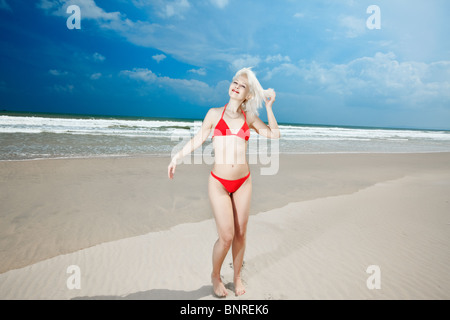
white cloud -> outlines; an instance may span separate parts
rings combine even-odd
[[[77,51],[73,52],[73,57],[75,57],[78,61],[100,63],[104,62],[106,60],[105,56],[97,52],[93,53],[81,51]]]
[[[255,67],[260,64],[261,60],[262,59],[258,56],[253,56],[248,54],[244,54],[236,57],[229,57],[230,61],[230,67],[233,72],[237,71],[243,68]]]
[[[152,60],[153,59],[158,63],[159,63],[165,59],[166,59],[166,56],[163,54],[160,54],[152,56]]]
[[[167,18],[170,18],[175,16],[183,18],[185,14],[190,7],[190,3],[186,0],[177,0],[169,3],[166,3],[162,10],[160,11],[160,15]]]
[[[189,0],[132,0],[133,4],[139,9],[148,11],[150,15],[156,15],[160,17],[165,19],[175,17],[184,18],[186,13],[190,10],[191,6]]]
[[[213,64],[223,66],[225,62],[230,70],[235,71],[243,67],[261,67],[261,65],[271,63],[293,65],[290,61],[296,59],[294,54],[312,55],[322,50],[325,57],[331,49],[327,44],[319,44],[318,48],[310,53],[294,48],[295,42],[283,43],[286,38],[273,33],[259,32],[265,25],[260,23],[258,19],[241,19],[244,14],[238,16],[233,19],[239,19],[239,25],[245,29],[245,37],[235,37],[236,33],[230,32],[225,32],[229,26],[228,21],[220,24],[210,23],[205,19],[201,24],[199,18],[204,18],[209,12],[203,10],[211,10],[211,3],[218,7],[227,5],[230,1],[211,0],[200,2],[195,2],[196,8],[186,0],[173,0],[169,1],[155,0],[132,0],[136,7],[143,10],[148,9],[154,15],[152,21],[158,22],[158,15],[165,19],[171,17],[185,17],[186,19],[171,19],[170,24],[162,25],[167,21],[156,23],[143,20],[132,21],[119,12],[107,12],[97,6],[93,0],[81,0],[77,2],[87,14],[83,19],[95,19],[101,28],[115,31],[120,36],[132,43],[141,46],[154,48],[182,62],[197,66],[210,68]],[[343,37],[353,38],[357,47],[361,52],[361,43],[356,42],[360,36],[367,32],[365,20],[368,17],[364,9],[359,17],[354,9],[343,15],[339,15],[340,11],[333,11],[328,16],[328,11],[324,11],[323,20],[318,19],[316,24],[311,25],[311,37],[320,29],[322,33],[328,26],[335,35]],[[67,0],[40,0],[38,6],[50,14],[67,17],[62,5],[72,2]],[[393,45],[400,46],[400,42],[388,38],[378,41],[377,48],[373,52],[381,50],[393,50],[397,52],[402,52]],[[258,53],[269,43],[284,49],[283,54],[259,57]],[[303,18],[310,17],[311,10],[306,6],[300,13],[297,9],[289,11],[287,17]],[[268,32],[278,32],[283,25],[280,21],[280,26],[271,28]],[[422,48],[411,51],[408,46],[408,51],[417,53],[430,50]],[[275,68],[266,74],[268,79],[273,72]],[[388,28],[388,19],[385,25],[383,21],[383,28]],[[421,42],[414,41],[415,45],[419,46]],[[267,41],[267,39],[275,39],[278,41]],[[416,60],[431,61],[424,59],[414,59]],[[355,2],[349,1],[348,6]],[[364,50],[365,54],[371,50]],[[428,33],[434,32],[432,28]],[[341,49],[338,54],[343,54]],[[327,75],[323,75],[325,81]]]
[[[304,80],[304,73],[300,67],[294,64],[290,63],[283,63],[275,67],[268,71],[267,72],[263,79],[267,81],[272,79],[277,76],[290,77],[294,76],[295,78],[299,78],[303,80]]]
[[[255,67],[264,61],[260,57],[249,54],[239,54],[240,50],[229,46],[231,34],[224,33],[226,26],[212,24],[211,28],[205,27],[209,22],[201,22],[197,19],[207,13],[203,12],[207,6],[195,9],[195,20],[190,14],[189,21],[182,19],[188,11],[192,9],[192,5],[186,0],[163,1],[159,0],[134,0],[133,4],[138,8],[165,19],[172,17],[181,18],[164,25],[160,23],[137,20],[133,21],[120,12],[108,12],[97,6],[93,0],[82,0],[78,3],[82,12],[82,18],[95,20],[102,29],[114,31],[128,41],[136,45],[153,48],[172,56],[177,60],[202,67],[217,62],[226,62],[231,70],[235,71],[243,67]],[[64,8],[72,1],[66,0],[40,0],[37,6],[49,14],[67,18]],[[227,1],[216,1],[215,5],[220,7],[226,5]],[[254,23],[247,22],[249,30],[254,28]],[[250,41],[257,41],[250,37]],[[159,21],[154,18],[150,21]],[[241,44],[235,44],[238,48]],[[218,45],[219,43],[228,45]],[[85,10],[88,14],[84,14]]]
[[[102,29],[114,31],[128,41],[136,45],[153,48],[172,56],[177,60],[202,67],[219,62],[226,62],[231,70],[235,71],[243,67],[255,67],[264,61],[259,57],[248,54],[239,54],[240,50],[229,46],[231,35],[223,32],[226,27],[212,24],[211,28],[205,27],[209,22],[201,22],[190,15],[190,20],[184,19],[177,19],[166,25],[158,23],[137,20],[133,22],[120,12],[108,12],[97,6],[93,0],[80,0],[78,3],[82,12],[82,19],[88,19],[95,20]],[[188,11],[192,9],[190,3],[186,0],[163,1],[159,0],[134,0],[133,5],[142,10],[147,10],[152,14],[163,18],[176,17],[183,18]],[[38,6],[47,13],[66,18],[67,14],[64,9],[72,1],[66,0],[40,0]],[[197,17],[206,13],[200,10],[207,10],[208,5],[197,9],[193,14]],[[214,5],[226,6],[227,1],[216,1]],[[252,23],[247,23],[249,30],[254,28]],[[153,17],[152,21],[159,21]],[[257,41],[250,37],[250,41]],[[217,43],[227,44],[225,46]],[[234,45],[239,47],[240,43]]]
[[[221,9],[225,8],[229,3],[229,0],[210,0],[211,3]]]
[[[52,0],[41,0],[40,2],[36,4],[37,7],[42,9],[46,11],[49,10],[54,9],[58,4],[62,4],[61,2]]]
[[[101,78],[102,76],[102,74],[100,73],[95,73],[91,75],[90,78],[92,80],[97,80]]]
[[[220,101],[228,91],[229,81],[219,81],[216,86],[211,86],[204,82],[193,79],[178,79],[165,76],[158,76],[150,70],[145,68],[135,68],[132,70],[124,70],[120,72],[120,75],[127,77],[131,79],[143,82],[145,85],[149,85],[153,88],[158,87],[164,88],[175,91],[180,97],[185,98],[194,99],[202,103],[216,103]],[[147,93],[150,94],[150,89]]]
[[[63,71],[54,69],[52,69],[48,71],[48,73],[54,76],[60,76],[67,75],[68,73],[67,71]]]
[[[264,74],[263,80],[274,83],[274,89],[280,93],[278,101],[288,108],[292,106],[292,112],[310,123],[333,123],[384,126],[406,126],[438,128],[448,128],[448,116],[450,112],[450,61],[439,61],[428,63],[413,61],[401,61],[392,51],[354,59],[346,63],[324,63],[313,61],[300,61],[296,63],[284,63],[269,70]]]
[[[128,32],[133,29],[134,23],[119,12],[107,12],[97,6],[94,0],[41,0],[37,3],[37,7],[43,10],[48,14],[65,18],[69,17],[66,11],[68,6],[73,4],[80,7],[81,15],[81,19],[87,19],[96,21],[101,28],[121,32]]]
[[[94,0],[79,0],[75,1],[69,0],[41,0],[37,5],[37,7],[42,9],[48,13],[59,16],[66,17],[68,16],[66,10],[69,5],[76,5],[80,7],[82,18],[98,20],[109,21],[119,20],[122,18],[120,12],[105,12],[104,10],[97,6]]]
[[[291,62],[291,60],[289,56],[283,56],[280,54],[272,56],[267,56],[265,60],[266,63],[276,63],[287,62]]]
[[[95,61],[102,62],[106,59],[104,56],[99,53],[95,52],[97,53],[95,53],[92,55],[92,59]]]
[[[265,76],[264,80],[270,80],[276,77],[289,79],[285,83],[295,83],[296,90],[306,94],[325,94],[335,97],[340,96],[349,102],[366,100],[367,104],[376,104],[380,105],[393,104],[409,108],[420,107],[450,106],[450,61],[444,61],[429,63],[411,61],[399,62],[393,52],[388,53],[377,53],[372,57],[364,57],[353,60],[345,64],[330,64],[318,63],[314,61],[307,63],[303,61],[297,64],[285,63],[268,71]]]
[[[154,83],[157,79],[157,75],[152,72],[151,70],[144,68],[135,68],[132,70],[124,70],[119,73],[132,79],[137,80],[143,81],[149,83]]]
[[[190,56],[195,56],[198,46],[198,42],[192,40],[199,37],[188,30],[175,28],[174,25],[163,26],[156,23],[150,23],[146,21],[133,21],[129,19],[123,14],[119,12],[108,12],[97,6],[93,0],[79,0],[75,3],[80,6],[82,19],[87,19],[94,20],[102,29],[115,31],[130,42],[137,45],[156,49],[183,57],[188,61]],[[190,7],[188,0],[178,0],[169,2],[160,0],[135,0],[134,4],[139,7],[151,6],[156,8],[158,15],[165,18],[172,16],[182,17]],[[75,2],[70,0],[39,0],[37,7],[52,15],[67,18],[66,7]]]
[[[197,69],[193,69],[187,71],[190,73],[192,73],[197,74],[203,76],[205,76],[207,74],[205,68],[201,68]]]

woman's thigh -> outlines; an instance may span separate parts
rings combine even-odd
[[[250,208],[252,191],[252,184],[251,175],[244,183],[236,192],[232,194],[232,203],[233,207],[234,221],[235,233],[242,236],[245,235],[250,212]]]
[[[229,194],[220,182],[212,176],[210,174],[208,188],[209,197],[214,216],[216,223],[218,233],[220,237],[233,238],[234,234],[234,225],[233,208],[231,198]]]

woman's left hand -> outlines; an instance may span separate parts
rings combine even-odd
[[[172,160],[169,165],[168,168],[168,175],[169,179],[173,179],[175,173],[176,165],[177,165],[176,160]]]
[[[274,90],[272,89],[268,89],[266,92],[265,98],[264,99],[266,107],[272,107],[273,103],[275,102],[276,94]]]

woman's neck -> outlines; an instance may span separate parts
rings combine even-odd
[[[232,112],[236,114],[241,106],[242,102],[241,101],[233,100],[235,99],[230,99],[229,103],[228,101],[227,109]]]

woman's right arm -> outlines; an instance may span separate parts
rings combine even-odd
[[[200,129],[194,137],[173,157],[168,167],[168,173],[169,179],[173,179],[177,163],[184,157],[202,145],[206,140],[209,136],[212,130],[215,121],[217,116],[214,109],[210,109],[203,120],[202,125]]]

